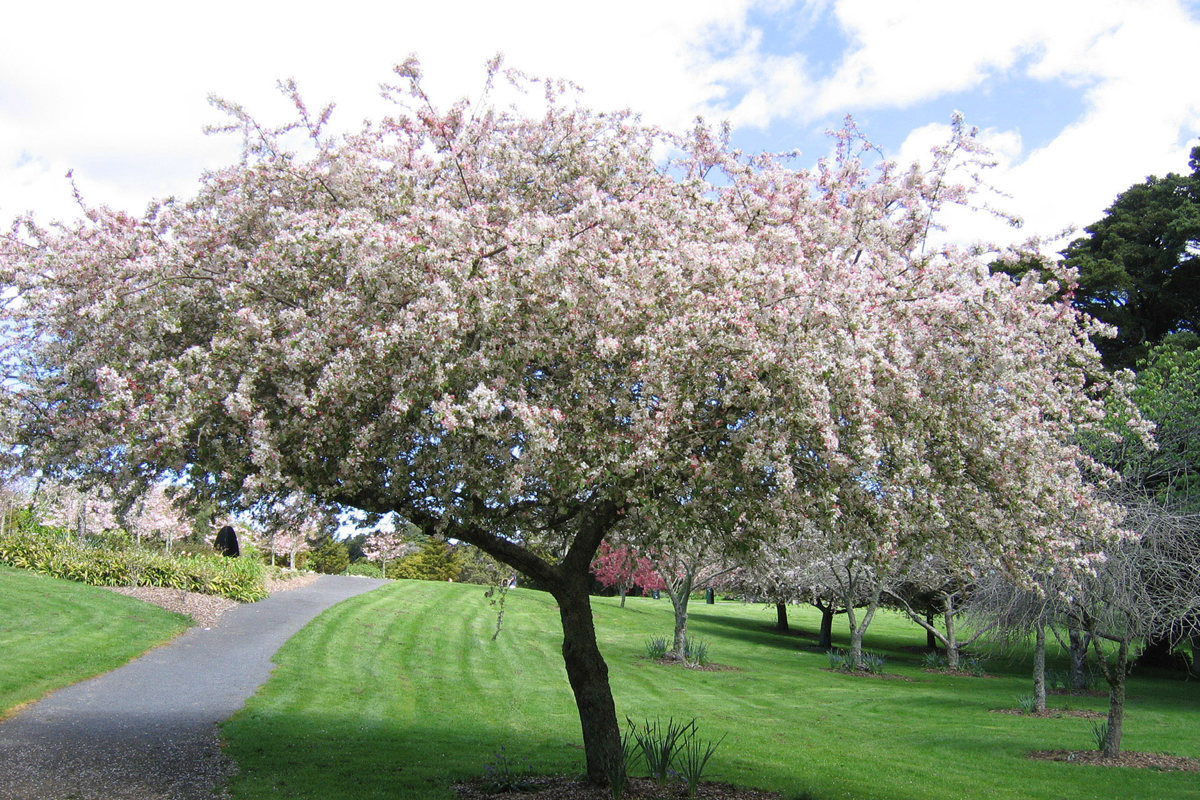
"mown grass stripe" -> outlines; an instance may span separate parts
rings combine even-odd
[[[963,678],[923,672],[919,651],[925,634],[898,616],[881,614],[868,636],[869,649],[887,652],[889,680],[835,674],[807,636],[773,634],[773,609],[727,602],[695,609],[692,632],[709,640],[713,659],[731,669],[701,672],[657,665],[643,658],[646,638],[671,633],[670,603],[631,597],[623,610],[615,598],[594,600],[600,644],[609,663],[619,715],[696,719],[704,737],[728,736],[709,765],[711,778],[832,800],[945,800],[984,796],[990,800],[1200,797],[1194,775],[1098,769],[1028,760],[1023,755],[1033,749],[1080,749],[1091,746],[1088,721],[1025,718],[992,713],[1030,690],[1025,654],[991,660],[988,678]],[[232,786],[235,800],[278,798],[449,798],[452,780],[480,775],[502,747],[516,766],[530,762],[537,772],[579,772],[583,762],[578,720],[561,663],[558,613],[550,596],[522,589],[509,592],[500,639],[491,641],[496,611],[473,585],[400,582],[339,605],[304,630],[280,654],[281,668],[241,715],[223,728],[241,772]],[[1200,708],[1200,686],[1135,675],[1126,736],[1130,747],[1200,757],[1193,721]],[[1051,704],[1104,709],[1104,698],[1055,698]],[[793,608],[793,625],[815,633],[817,615]],[[307,685],[304,702],[295,701],[295,681]]]

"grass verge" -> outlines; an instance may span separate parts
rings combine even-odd
[[[1091,767],[1026,759],[1031,750],[1093,748],[1090,722],[1078,718],[1044,719],[992,713],[1030,690],[1026,664],[1019,657],[989,660],[987,678],[928,673],[920,665],[924,633],[898,617],[886,615],[873,625],[867,646],[887,656],[884,679],[830,672],[826,655],[812,647],[813,637],[773,633],[774,609],[732,603],[696,607],[689,630],[709,641],[713,660],[726,668],[703,671],[658,665],[644,656],[647,637],[672,630],[668,602],[631,598],[624,610],[614,600],[595,599],[596,623],[611,674],[620,719],[696,718],[703,737],[725,737],[704,777],[822,800],[949,800],[985,796],[991,800],[1200,797],[1194,774]],[[502,747],[510,764],[540,773],[580,773],[583,761],[578,721],[561,662],[557,611],[550,595],[521,589],[509,592],[502,634],[492,641],[497,617],[478,586],[402,581],[335,606],[290,641],[280,652],[272,679],[222,731],[240,772],[231,786],[235,800],[451,798],[450,782],[480,776]],[[1131,749],[1200,757],[1194,722],[1200,709],[1200,687],[1193,683],[1133,676],[1124,746]],[[1105,710],[1106,697],[1055,697],[1052,706]],[[794,607],[792,627],[816,632],[817,616]]]
[[[151,648],[175,637],[192,623],[189,618],[113,592],[0,565],[0,720],[12,714],[22,705],[38,699],[49,692],[120,666]]]

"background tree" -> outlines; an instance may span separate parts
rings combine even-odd
[[[348,551],[343,542],[339,541],[327,532],[321,532],[316,538],[309,540],[310,551],[306,563],[308,568],[319,573],[332,574],[341,574],[345,572],[350,562]]]
[[[1116,338],[1094,337],[1094,341],[1109,368],[1132,368],[1169,334],[1186,331],[1197,334],[1200,321],[1200,147],[1195,147],[1189,160],[1190,174],[1170,173],[1162,178],[1151,176],[1120,194],[1100,220],[1085,228],[1088,235],[1075,240],[1063,252],[1066,264],[1079,270],[1079,283],[1071,301],[1084,312],[1116,328]]]
[[[601,545],[592,566],[592,573],[605,589],[615,588],[620,598],[620,606],[625,607],[626,594],[636,586],[643,592],[663,589],[665,585],[656,571],[650,559],[640,554],[632,545],[613,544],[605,540]]]
[[[965,636],[960,626],[966,619],[971,596],[975,589],[974,575],[985,571],[996,572],[990,565],[977,564],[962,566],[965,559],[960,553],[957,565],[937,556],[918,558],[905,572],[902,580],[893,582],[884,590],[912,620],[945,648],[948,669],[955,670],[959,669],[962,650],[982,638],[988,631],[987,625],[977,622]],[[939,616],[943,624],[940,629],[930,620],[931,616]]]
[[[721,133],[699,125],[683,136],[651,129],[628,114],[592,113],[560,84],[543,82],[538,112],[526,116],[486,99],[437,110],[421,88],[419,66],[401,65],[395,113],[342,138],[326,135],[327,110],[313,115],[289,83],[297,121],[275,129],[228,102],[229,130],[248,135],[243,159],[206,175],[195,197],[157,203],[141,217],[89,206],[78,221],[47,227],[26,216],[0,241],[0,280],[11,289],[3,306],[3,422],[18,469],[122,485],[172,478],[234,510],[302,493],[326,503],[409,519],[427,535],[472,543],[552,592],[562,620],[564,662],[579,712],[588,777],[599,784],[623,770],[620,730],[589,604],[590,566],[602,540],[621,531],[634,509],[646,518],[693,498],[722,498],[732,520],[694,530],[735,543],[813,522],[882,563],[917,541],[943,553],[977,544],[1010,568],[1033,556],[1076,560],[1073,536],[1111,536],[1115,511],[1084,483],[1076,435],[1101,418],[1105,383],[1072,309],[1050,300],[1057,287],[993,276],[974,254],[925,247],[938,207],[966,196],[946,175],[980,149],[961,121],[927,173],[886,162],[852,127],[838,134],[834,156],[802,171],[786,157],[737,153]]]
[[[406,532],[393,526],[371,531],[366,537],[363,546],[363,551],[369,559],[379,561],[381,565],[381,574],[384,579],[388,578],[388,563],[397,560],[412,551],[414,545]]]
[[[1160,503],[1128,496],[1123,504],[1130,510],[1126,523],[1138,536],[1104,546],[1104,558],[1091,570],[1074,574],[1070,583],[1071,600],[1064,609],[1072,626],[1088,633],[1100,669],[1109,687],[1109,710],[1104,755],[1114,756],[1119,752],[1126,706],[1126,681],[1132,662],[1132,647],[1138,639],[1172,634],[1192,635],[1194,621],[1200,618],[1200,575],[1194,567],[1200,560],[1200,517],[1173,512]]]

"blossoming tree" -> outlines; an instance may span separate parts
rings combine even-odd
[[[423,94],[417,63],[399,66],[395,114],[342,137],[326,134],[327,112],[311,114],[291,85],[298,122],[275,130],[228,102],[232,130],[249,133],[242,161],[206,175],[196,196],[156,203],[141,217],[89,205],[78,221],[48,226],[21,218],[0,244],[0,280],[13,289],[4,307],[5,420],[24,467],[117,482],[174,476],[232,508],[298,492],[376,514],[396,512],[426,532],[470,543],[547,587],[560,609],[566,670],[579,709],[589,778],[601,783],[623,770],[616,710],[590,615],[588,571],[599,546],[631,513],[667,520],[674,509],[705,499],[704,536],[730,541],[766,536],[805,518],[884,558],[915,540],[950,553],[966,539],[1013,563],[1026,555],[1070,551],[1070,530],[1108,535],[1114,515],[1086,487],[1071,434],[1101,416],[1099,364],[1075,313],[1032,277],[1015,285],[966,252],[926,250],[925,235],[939,204],[962,199],[946,172],[974,143],[961,126],[927,173],[876,159],[852,129],[837,137],[837,156],[803,171],[781,156],[744,156],[702,124],[686,135],[668,135],[625,113],[594,113],[563,85],[544,81],[533,113],[463,101],[441,111]]]

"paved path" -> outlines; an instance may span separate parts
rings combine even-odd
[[[212,629],[193,628],[171,642],[114,671],[58,691],[0,724],[0,799],[7,800],[207,800],[214,797],[230,766],[219,748],[216,724],[231,717],[268,677],[273,665],[270,659],[286,640],[322,611],[343,600],[381,586],[383,581],[354,577],[324,576],[307,586],[275,594],[262,601],[229,609]]]

